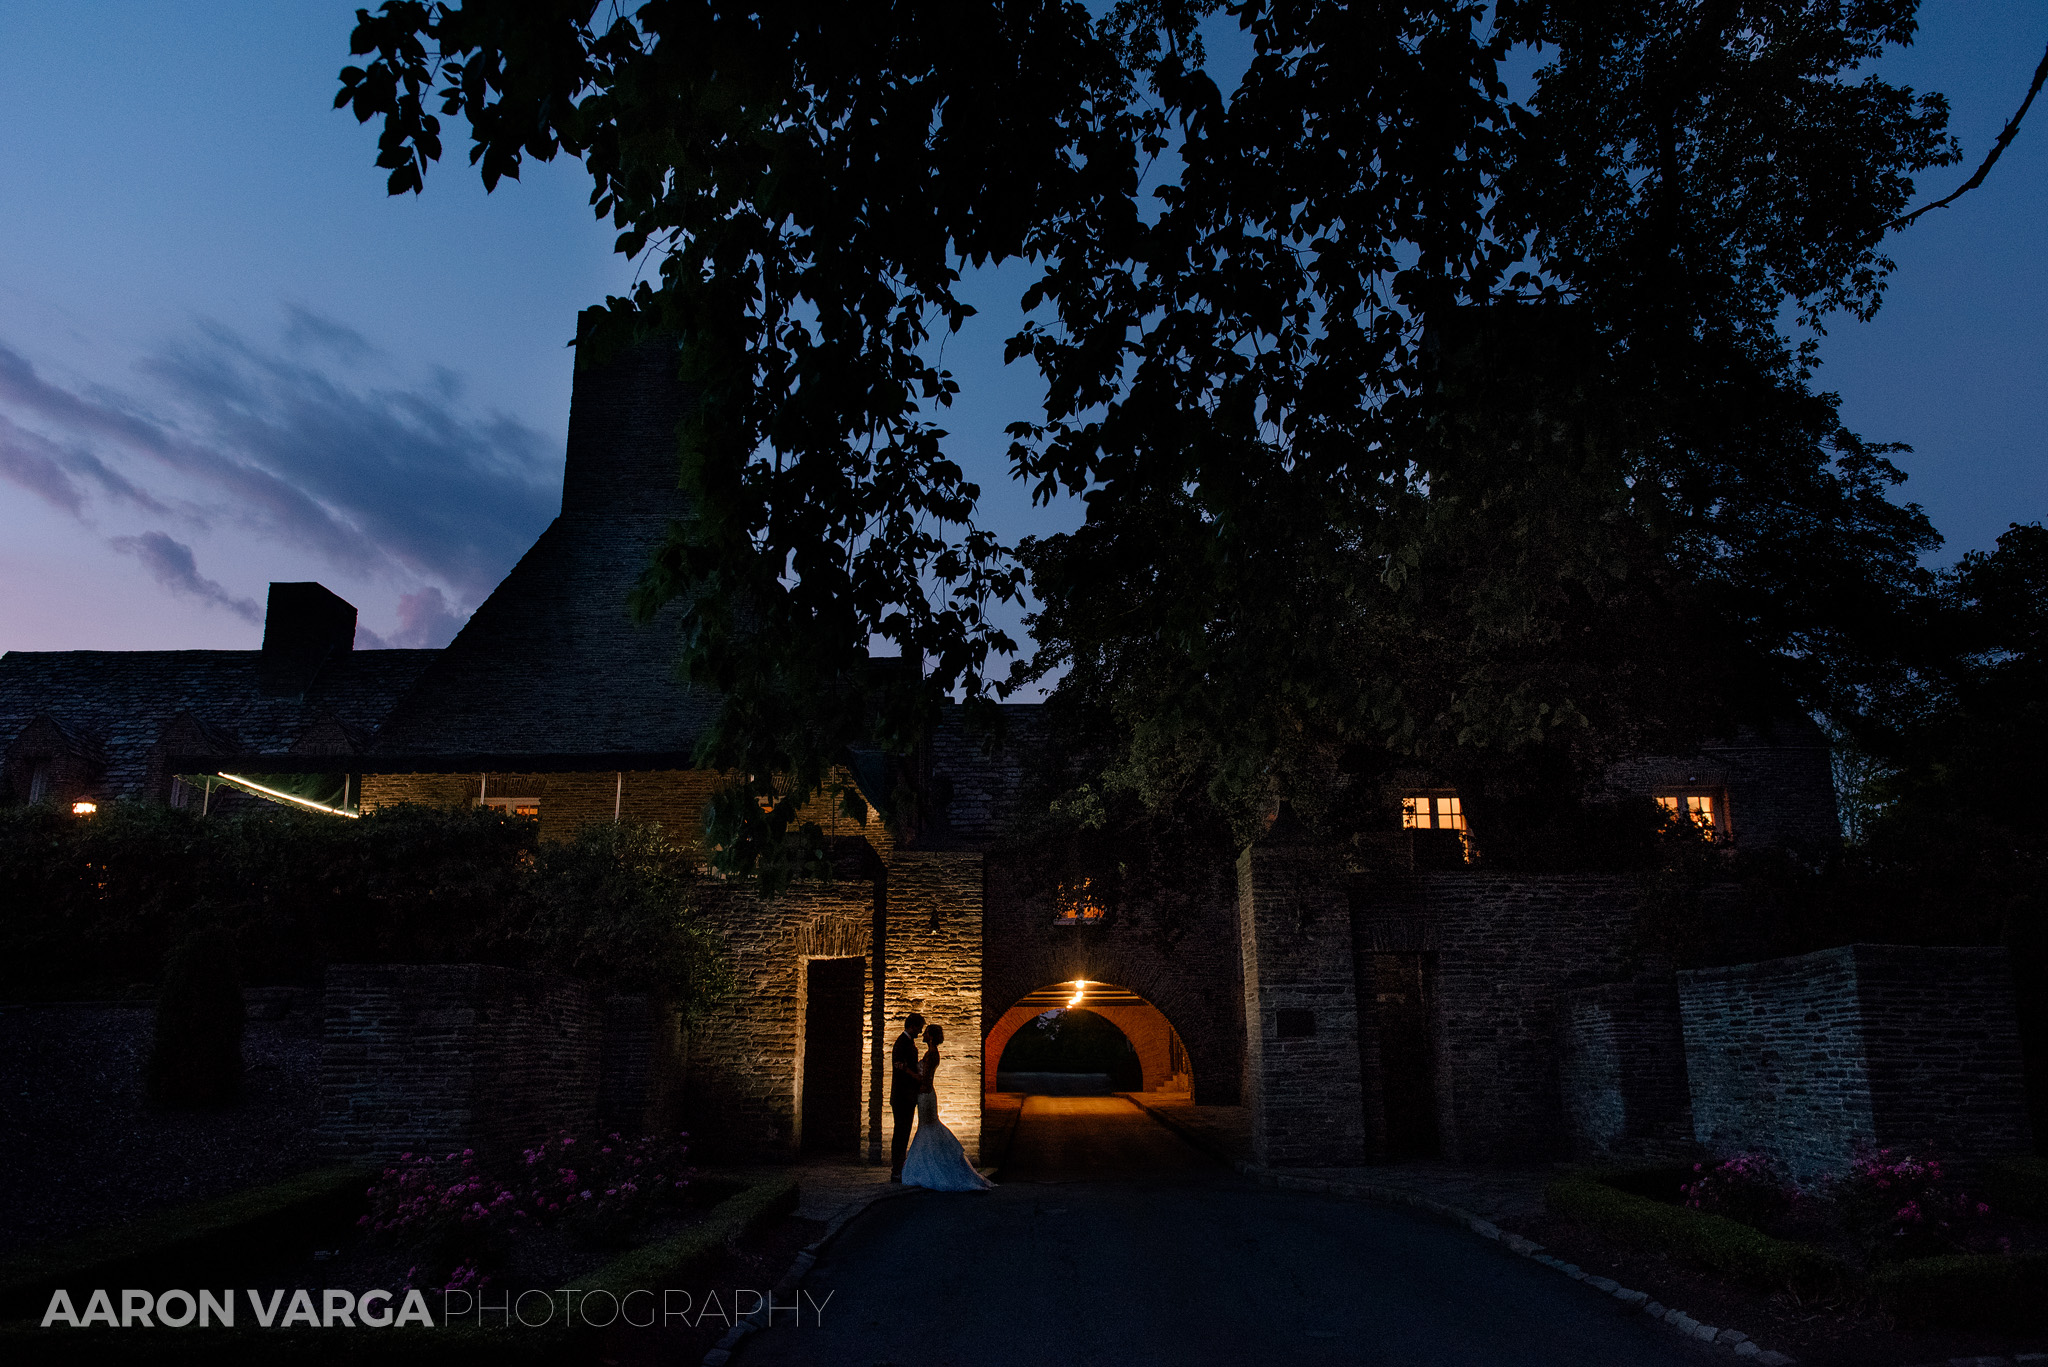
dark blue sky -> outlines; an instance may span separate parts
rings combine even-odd
[[[322,1],[0,6],[0,320],[0,650],[253,645],[266,581],[319,578],[358,604],[368,640],[439,645],[531,540],[557,506],[575,310],[630,281],[633,267],[610,254],[611,232],[590,220],[580,167],[539,167],[487,198],[457,155],[418,198],[386,199],[370,132],[329,107],[355,5]],[[1820,378],[1866,437],[1912,443],[1905,496],[1926,506],[1953,553],[1990,544],[2009,522],[2048,518],[2048,228],[2048,106],[2041,106],[1984,187],[1895,241],[1899,271],[1876,321],[1836,323]],[[1888,77],[1949,95],[1968,164],[1929,176],[1923,199],[1959,184],[2015,107],[2048,38],[2048,8],[2034,0],[1938,0],[1923,7],[1920,43],[1885,60]],[[1031,376],[999,361],[1022,271],[972,281],[986,314],[946,348],[966,392],[947,425],[989,494],[989,520],[1009,535],[1072,518],[1035,511],[1004,475],[1002,426],[1032,402]]]

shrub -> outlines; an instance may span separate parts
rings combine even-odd
[[[39,806],[0,809],[0,905],[0,993],[11,999],[117,991],[131,982],[161,980],[171,948],[197,929],[228,935],[251,982],[314,981],[329,962],[468,962],[561,968],[618,990],[657,994],[689,1014],[726,988],[722,949],[698,912],[693,855],[651,826],[606,822],[587,827],[569,842],[541,843],[536,822],[481,808],[384,807],[354,821],[276,808],[209,818],[145,803],[109,803],[89,822]]]
[[[153,1047],[144,1073],[147,1099],[166,1106],[202,1106],[227,1104],[239,1095],[242,1077],[242,1043],[245,1013],[231,942],[219,932],[199,931],[187,937],[171,958],[157,1006]]]
[[[531,1229],[560,1227],[584,1244],[621,1247],[636,1241],[659,1204],[677,1199],[688,1186],[687,1151],[681,1137],[624,1138],[616,1133],[589,1142],[563,1132],[513,1161],[487,1166],[470,1148],[441,1158],[405,1153],[368,1190],[370,1208],[358,1225],[422,1257],[412,1277],[454,1289],[488,1280],[483,1270],[504,1260],[516,1238]]]
[[[1888,1148],[1862,1151],[1847,1174],[1828,1185],[1827,1195],[1841,1213],[1846,1227],[1872,1263],[1920,1259],[1958,1252],[1972,1226],[1991,1213],[1988,1204],[1949,1184],[1939,1157],[1902,1154]]]
[[[1775,1159],[1766,1154],[1751,1152],[1707,1164],[1694,1164],[1695,1180],[1681,1188],[1687,1207],[1728,1218],[1762,1229],[1790,1215],[1801,1196]]]
[[[1909,1326],[1940,1325],[1967,1328],[1993,1328],[2025,1333],[2048,1323],[2048,1255],[2036,1253],[2010,1257],[1982,1255],[1953,1255],[1898,1262],[1874,1269],[1869,1282],[1873,1300],[1901,1323]]]
[[[2032,1155],[2010,1157],[1991,1164],[1986,1174],[1984,1186],[1987,1200],[1997,1208],[2048,1222],[2048,1158]]]
[[[1545,1204],[1553,1211],[1637,1247],[1681,1254],[1717,1271],[1761,1287],[1814,1295],[1843,1284],[1848,1273],[1837,1259],[1808,1245],[1775,1238],[1728,1218],[1625,1193],[1588,1177],[1567,1177],[1549,1183],[1545,1190]]]

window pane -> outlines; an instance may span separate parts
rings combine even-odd
[[[1466,822],[1462,814],[1461,801],[1458,797],[1452,796],[1437,799],[1438,828],[1462,831],[1466,830]]]
[[[1430,810],[1430,798],[1414,796],[1402,798],[1403,828],[1427,828],[1431,827]]]

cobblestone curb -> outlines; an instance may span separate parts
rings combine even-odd
[[[1643,1292],[1626,1288],[1611,1279],[1588,1275],[1580,1268],[1544,1253],[1543,1246],[1500,1228],[1494,1223],[1454,1206],[1409,1191],[1363,1183],[1308,1178],[1273,1172],[1242,1159],[1234,1165],[1238,1172],[1260,1183],[1280,1189],[1351,1198],[1418,1209],[1450,1221],[1635,1308],[1686,1337],[1727,1350],[1732,1356],[1767,1367],[1783,1367],[1798,1360],[1789,1355],[1763,1348],[1741,1331],[1703,1324],[1678,1309],[1665,1307]],[[1984,1363],[1986,1367],[2001,1367],[2008,1360],[2000,1359],[1956,1359],[1956,1363]]]

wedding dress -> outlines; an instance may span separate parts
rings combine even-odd
[[[995,1184],[982,1177],[969,1162],[959,1141],[938,1118],[934,1077],[927,1075],[926,1088],[918,1097],[918,1125],[905,1158],[902,1179],[904,1185],[942,1191],[975,1191],[991,1189]],[[937,1063],[934,1058],[929,1072],[935,1075]]]

